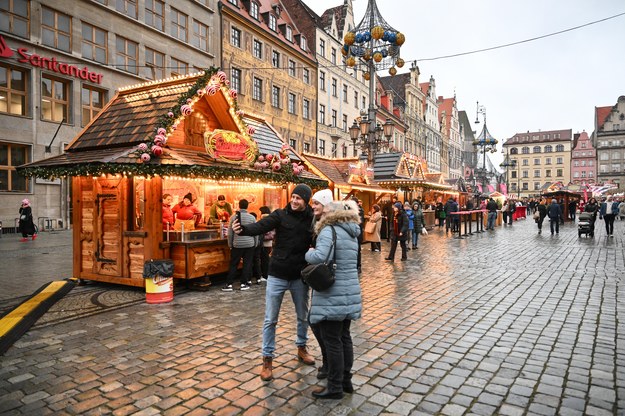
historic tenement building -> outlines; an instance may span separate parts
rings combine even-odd
[[[106,104],[120,87],[191,72],[219,64],[220,44],[215,27],[219,23],[216,0],[115,0],[13,0],[0,2],[0,97],[0,217],[5,230],[14,226],[21,199],[31,199],[35,220],[40,227],[68,227],[71,209],[69,181],[62,178],[53,180],[29,179],[17,174],[16,166],[63,153],[65,145],[75,137]]]
[[[625,185],[625,95],[619,97],[616,104],[610,107],[595,107],[595,129],[592,139],[597,155],[597,182],[601,184],[608,182],[616,184],[622,192]]]
[[[574,136],[574,146],[571,158],[571,183],[579,185],[590,185],[596,183],[597,162],[596,153],[591,140],[587,133],[585,131]]]

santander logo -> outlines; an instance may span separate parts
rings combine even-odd
[[[8,58],[12,57],[14,53],[12,49],[8,47],[3,37],[1,35],[0,38],[0,57]]]

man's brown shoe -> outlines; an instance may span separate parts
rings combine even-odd
[[[272,370],[272,357],[267,356],[263,356],[263,366],[260,374],[261,380],[265,381],[269,381],[273,379]]]
[[[315,361],[313,357],[307,352],[307,350],[306,346],[299,346],[298,349],[297,356],[299,361],[302,362],[307,365],[314,365]]]

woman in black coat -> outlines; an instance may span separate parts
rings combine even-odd
[[[401,261],[407,260],[407,248],[406,241],[408,236],[409,224],[408,216],[404,210],[402,205],[400,202],[396,202],[393,206],[394,215],[391,224],[391,250],[386,260],[394,261],[394,258],[398,242],[400,243],[402,251],[402,256]]]
[[[30,202],[28,199],[24,199],[20,208],[19,209],[19,219],[18,230],[22,235],[21,241],[23,242],[28,241],[28,235],[32,236],[32,240],[35,240],[37,237],[36,228],[33,221],[32,210],[30,206]]]

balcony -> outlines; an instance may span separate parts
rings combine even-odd
[[[342,130],[341,128],[332,126],[327,126],[318,122],[318,132],[327,135],[334,139],[338,139],[342,138],[346,140],[350,140],[348,133]]]

